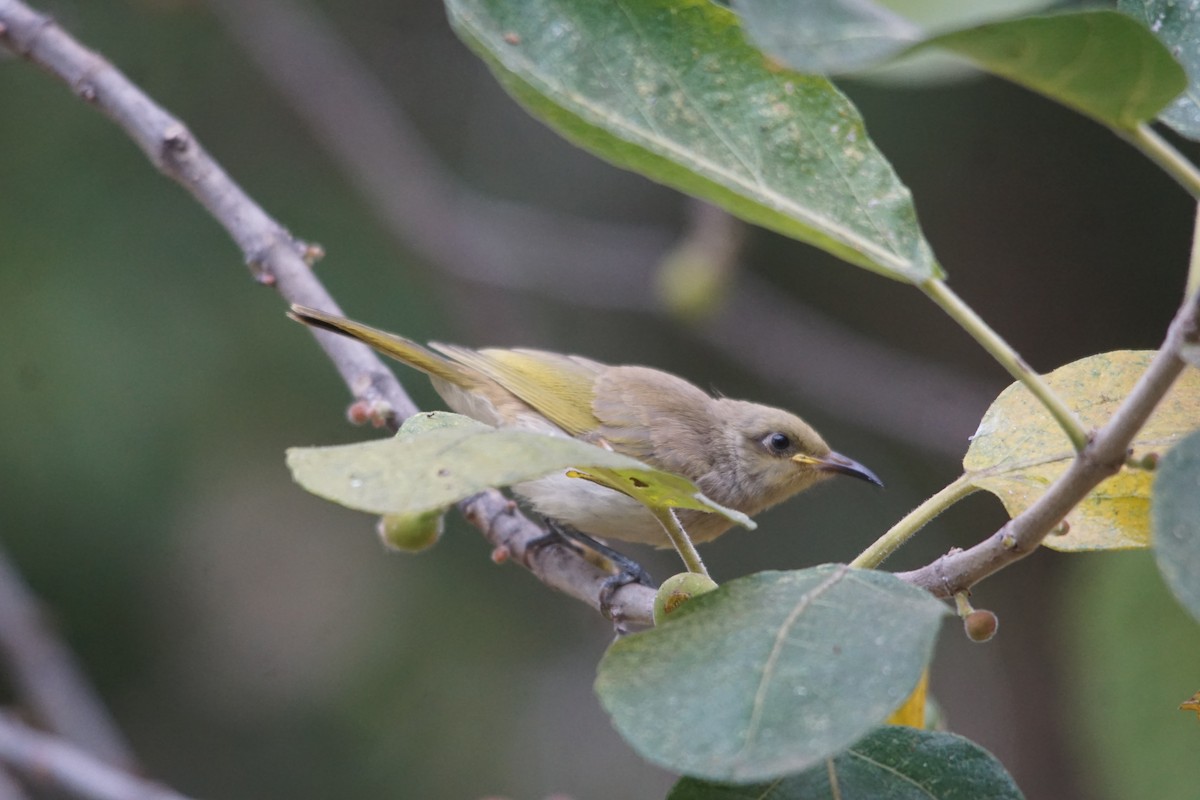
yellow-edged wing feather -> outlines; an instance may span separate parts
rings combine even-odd
[[[486,349],[478,351],[453,345],[430,343],[430,347],[453,361],[490,378],[571,435],[582,436],[595,432],[600,424],[592,409],[597,375],[605,366],[581,357],[526,349]]]
[[[358,340],[381,352],[429,375],[463,387],[471,385],[470,375],[454,362],[431,351],[411,340],[343,317],[300,305],[292,305],[288,316],[307,325],[345,335]]]

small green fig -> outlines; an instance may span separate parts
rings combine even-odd
[[[411,553],[421,552],[433,546],[443,533],[445,509],[415,514],[394,514],[381,516],[377,523],[376,529],[385,547],[393,551]]]
[[[719,586],[709,577],[696,573],[686,572],[671,576],[662,583],[656,594],[653,611],[655,625],[661,624],[666,617],[691,598],[712,591]]]

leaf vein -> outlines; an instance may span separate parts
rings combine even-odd
[[[841,565],[834,573],[800,598],[781,626],[775,637],[770,655],[765,662],[756,690],[750,718],[748,722],[744,742],[741,750],[742,754],[752,745],[758,734],[768,689],[788,635],[802,613],[807,610],[814,600],[852,573],[849,567]]]
[[[914,787],[925,796],[936,800],[936,796],[933,791],[910,776],[889,765],[873,759],[854,749],[849,749],[846,754],[851,757],[859,760],[890,774]]]
[[[721,128],[706,111],[702,105],[695,103],[676,72],[660,60],[655,60],[656,67],[674,86],[688,106],[703,120],[705,126],[720,143],[733,159],[740,163],[760,192],[765,185],[761,167],[750,163]],[[647,39],[627,5],[619,3],[618,6],[628,21],[631,29],[644,48]]]
[[[629,121],[613,120],[609,110],[559,83],[537,68],[536,62],[515,53],[500,54],[483,44],[487,39],[488,32],[474,17],[460,14],[457,19],[464,31],[468,33],[514,76],[586,121],[614,134],[621,129],[629,142],[638,144],[693,171],[725,189],[744,194],[749,191],[757,195],[757,200],[770,208],[818,231],[904,276],[911,276],[921,267],[911,259],[897,252],[888,244],[882,246],[840,221],[797,203],[793,198],[765,185],[753,185],[745,177],[710,159],[698,158],[694,152],[656,131],[651,126],[639,127]],[[860,198],[854,197],[864,211]]]

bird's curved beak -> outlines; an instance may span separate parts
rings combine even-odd
[[[883,488],[883,483],[871,470],[859,463],[839,453],[831,451],[824,456],[819,457],[801,454],[792,457],[793,462],[809,465],[821,472],[829,472],[851,476],[874,484]]]

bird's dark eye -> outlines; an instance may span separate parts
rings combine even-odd
[[[787,452],[792,446],[791,440],[786,434],[780,433],[773,433],[766,438],[765,443],[772,452],[781,454]]]

